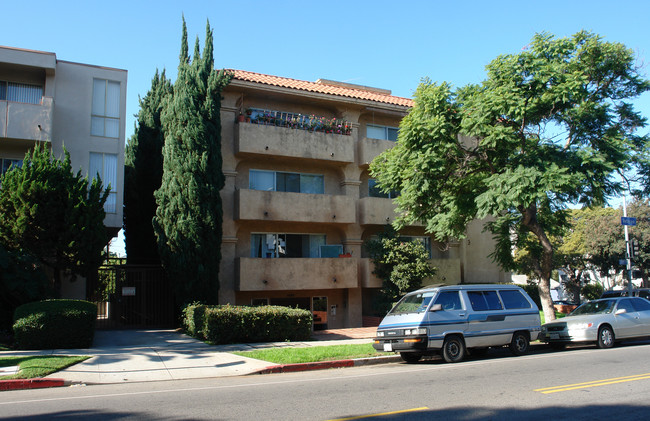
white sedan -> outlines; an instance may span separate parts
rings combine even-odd
[[[562,346],[569,343],[586,342],[596,342],[599,348],[611,348],[616,341],[631,338],[650,336],[650,301],[643,298],[633,297],[615,297],[617,298],[600,299],[584,303],[567,316],[543,325],[538,339],[555,346]]]

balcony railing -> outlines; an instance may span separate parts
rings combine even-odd
[[[352,131],[352,126],[350,122],[340,119],[319,116],[298,114],[289,112],[250,108],[246,110],[246,120],[254,124],[261,124],[315,132],[330,133],[344,135],[350,135]]]

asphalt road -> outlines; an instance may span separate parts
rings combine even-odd
[[[650,418],[650,342],[619,346],[613,349],[601,350],[590,347],[575,348],[560,352],[539,352],[523,357],[513,357],[505,350],[494,350],[486,356],[450,365],[437,358],[415,364],[392,364],[300,373],[207,379],[0,392],[0,419],[25,420],[39,419],[58,420],[145,420],[154,419],[183,420],[213,419],[228,420],[324,420],[359,417],[386,420],[447,420],[452,419],[475,420],[579,420],[607,419],[644,420]]]

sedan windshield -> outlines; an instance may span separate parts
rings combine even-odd
[[[604,314],[611,313],[613,309],[615,304],[615,300],[602,300],[600,301],[594,301],[585,303],[580,306],[573,311],[570,315],[577,315],[600,314]]]
[[[426,309],[432,298],[435,292],[427,292],[425,293],[409,294],[402,299],[390,312],[390,314],[407,313],[417,313],[426,311]]]

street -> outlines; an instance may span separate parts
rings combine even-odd
[[[513,357],[505,350],[492,350],[486,357],[472,358],[457,364],[447,364],[436,358],[416,364],[393,363],[382,365],[299,373],[206,379],[28,390],[0,393],[0,419],[24,420],[31,419],[113,420],[146,419],[194,420],[205,419],[236,420],[264,419],[283,420],[326,420],[348,418],[392,419],[461,419],[465,420],[504,419],[573,419],[647,419],[650,408],[650,341],[601,350],[588,346],[553,353],[543,348],[525,357]]]

